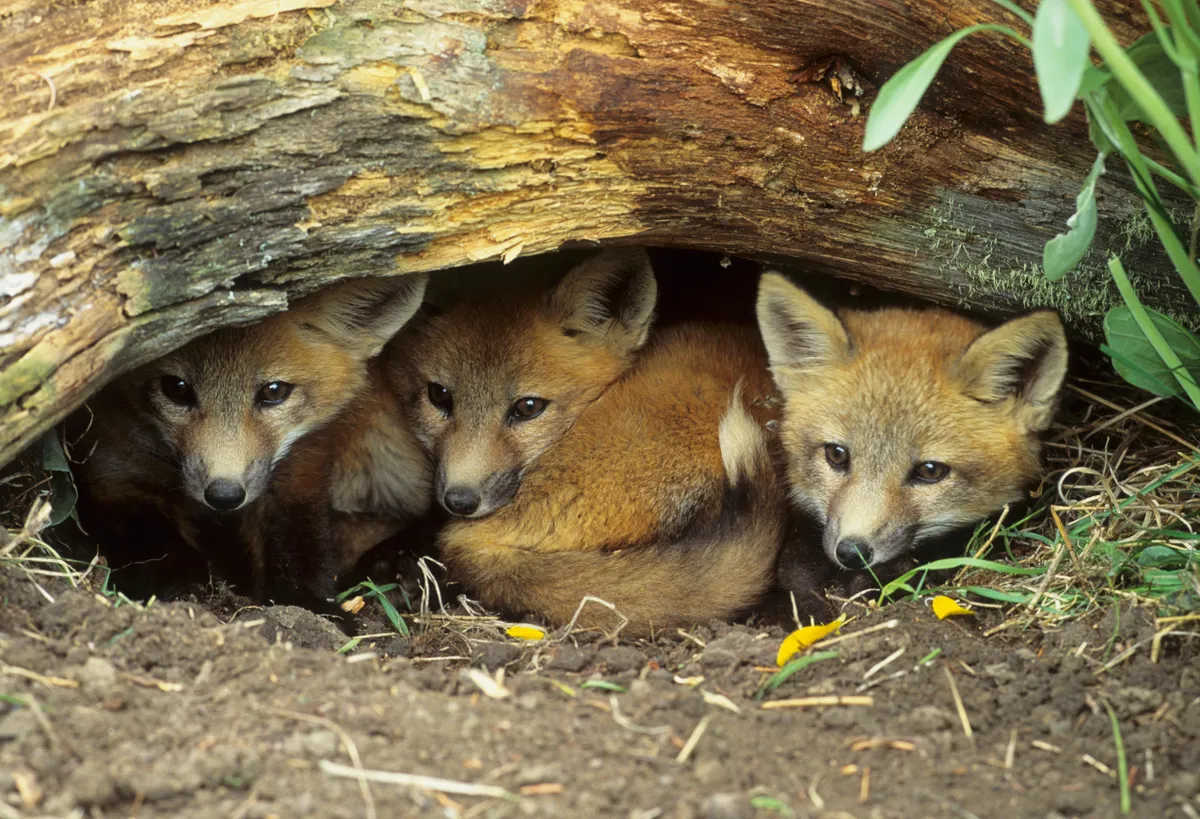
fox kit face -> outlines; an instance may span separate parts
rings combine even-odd
[[[122,387],[160,436],[180,472],[181,487],[188,496],[214,510],[239,509],[261,496],[272,470],[298,439],[332,419],[365,383],[365,363],[412,316],[423,298],[425,277],[352,281],[305,299],[284,313],[251,326],[221,330],[198,340],[128,376]]]
[[[774,377],[786,400],[781,436],[786,451],[793,503],[823,523],[825,555],[844,568],[857,569],[902,557],[927,539],[977,522],[1018,498],[1039,472],[1039,433],[1049,427],[1067,365],[1066,339],[1057,313],[1039,310],[989,331],[964,317],[938,309],[832,313],[779,274],[766,273],[760,285],[758,317]]]
[[[616,250],[602,253],[568,273],[553,291],[519,303],[461,304],[422,323],[405,341],[405,353],[389,366],[389,378],[407,408],[416,436],[436,460],[435,495],[447,512],[464,517],[482,518],[513,499],[524,473],[546,448],[562,437],[586,406],[630,366],[633,354],[646,342],[657,294],[652,269],[644,250]]]

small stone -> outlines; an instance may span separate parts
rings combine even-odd
[[[987,665],[983,667],[984,673],[1002,683],[1011,682],[1017,678],[1017,674],[1008,663],[1001,662]]]
[[[598,662],[606,666],[609,672],[618,673],[638,670],[644,666],[646,662],[645,656],[635,648],[623,646],[602,649],[597,656]]]
[[[71,773],[66,780],[65,787],[78,805],[88,807],[102,807],[115,801],[117,797],[117,787],[105,765],[97,759],[84,762]]]
[[[407,656],[411,645],[409,639],[400,636],[391,639],[387,644],[383,646],[383,653],[390,658],[399,658]]]
[[[575,673],[580,672],[590,664],[596,652],[589,648],[583,648],[570,645],[563,645],[555,652],[546,665],[547,669],[566,671]]]
[[[102,696],[110,694],[117,683],[117,672],[112,663],[102,657],[89,657],[79,670],[76,676],[85,691]]]
[[[559,766],[551,763],[531,765],[516,772],[515,781],[518,787],[537,784],[548,783],[565,782],[565,775],[563,769]]]
[[[742,793],[718,793],[708,797],[700,806],[700,816],[704,819],[751,819],[754,815],[754,810],[749,801]]]
[[[282,749],[285,754],[294,757],[328,758],[333,756],[338,752],[339,742],[337,735],[331,730],[321,730],[311,732],[294,734],[282,742]]]
[[[19,708],[12,711],[0,720],[0,741],[18,740],[37,731],[38,727],[36,720],[31,710],[27,708]]]
[[[915,730],[931,731],[940,731],[950,729],[956,722],[956,716],[942,707],[931,705],[923,705],[914,709],[902,720],[905,724]]]
[[[494,670],[504,667],[521,659],[522,655],[522,648],[516,644],[496,642],[486,642],[475,645],[471,663],[472,665]]]
[[[823,710],[821,713],[821,722],[825,727],[835,729],[841,729],[850,727],[857,724],[858,717],[851,709],[835,707]]]
[[[700,657],[700,663],[702,667],[710,669],[731,668],[737,665],[739,661],[739,657],[735,652],[722,648],[709,646]]]
[[[1167,779],[1167,788],[1176,795],[1188,800],[1200,794],[1200,775],[1190,771],[1181,771],[1170,775]]]

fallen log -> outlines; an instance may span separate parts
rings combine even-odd
[[[1165,261],[1149,246],[1139,201],[1114,173],[1101,182],[1103,220],[1093,255],[1062,285],[1049,285],[1039,273],[1041,246],[1064,225],[1092,158],[1081,115],[1056,128],[1043,125],[1027,51],[997,37],[972,39],[957,49],[921,110],[891,146],[871,156],[860,152],[865,114],[878,84],[934,41],[970,22],[1016,20],[988,0],[896,4],[890,0],[709,2],[698,0],[282,0],[43,3],[19,0],[0,12],[0,64],[9,83],[0,125],[0,465],[114,376],[215,327],[254,319],[285,307],[286,298],[346,276],[430,270],[543,252],[580,240],[688,247],[784,262],[999,314],[1043,303],[1061,307],[1075,334],[1094,338],[1101,313],[1118,298],[1101,263],[1107,249],[1122,249],[1154,305],[1168,313],[1183,297]],[[1100,7],[1126,42],[1148,27],[1134,0],[1111,0]]]

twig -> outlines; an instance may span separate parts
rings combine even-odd
[[[586,595],[581,600],[573,616],[556,642],[560,642],[570,636],[585,606],[589,603],[594,603],[604,606],[614,613],[621,620],[616,628],[609,637],[616,638],[629,622],[628,618],[622,614],[614,605],[596,596]]]
[[[1071,558],[1077,572],[1082,575],[1085,571],[1083,566],[1065,527],[1062,522],[1058,514],[1058,507],[1051,505],[1049,509],[1051,518],[1062,539],[1065,546]]]
[[[337,766],[350,774],[343,773],[334,775],[352,776],[358,779],[366,810],[366,819],[376,819],[375,803],[368,784],[369,778],[363,766],[356,746],[352,738],[340,725],[324,717],[275,708],[268,709],[287,718],[319,725],[333,731],[341,740],[355,767]],[[322,767],[324,770],[328,760],[321,760]],[[331,765],[337,765],[337,763],[327,763]]]
[[[700,720],[675,759],[677,763],[682,764],[686,762],[694,750],[701,738],[704,734],[711,719],[711,715],[706,713]]]
[[[828,706],[873,706],[873,697],[868,695],[823,695],[764,702],[761,706],[764,710],[786,708],[823,707]]]
[[[633,723],[621,714],[618,700],[615,695],[610,695],[609,704],[614,721],[621,727],[634,732],[651,735],[658,735],[670,732],[671,726],[660,726],[650,727],[640,726]]]
[[[897,627],[899,624],[899,619],[894,619],[854,632],[824,639],[816,642],[810,648],[816,649],[842,642],[862,637],[872,633]]]
[[[322,771],[332,776],[351,778],[356,778],[363,782],[403,785],[444,793],[468,796],[477,796],[518,801],[518,796],[499,786],[464,782],[436,777],[348,766],[323,759],[318,763]]]
[[[953,675],[948,665],[943,665],[943,668],[965,736],[973,741],[973,733],[965,707],[960,695]]]
[[[870,668],[863,676],[864,682],[868,679],[904,654],[906,650],[903,646],[884,659]]]
[[[81,684],[76,680],[42,675],[27,669],[3,663],[0,667],[0,674],[23,677],[46,686],[69,688],[78,688]]]

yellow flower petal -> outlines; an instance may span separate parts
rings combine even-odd
[[[953,599],[947,596],[936,596],[932,601],[932,610],[939,619],[944,619],[948,616],[959,615],[974,615],[973,611],[961,605]]]
[[[841,615],[833,622],[826,624],[803,627],[789,634],[781,643],[777,657],[777,665],[781,667],[796,654],[807,648],[832,633],[838,630],[845,621],[845,615]]]
[[[534,626],[526,625],[515,625],[506,630],[508,636],[524,640],[533,641],[542,640],[545,636],[545,631]]]

